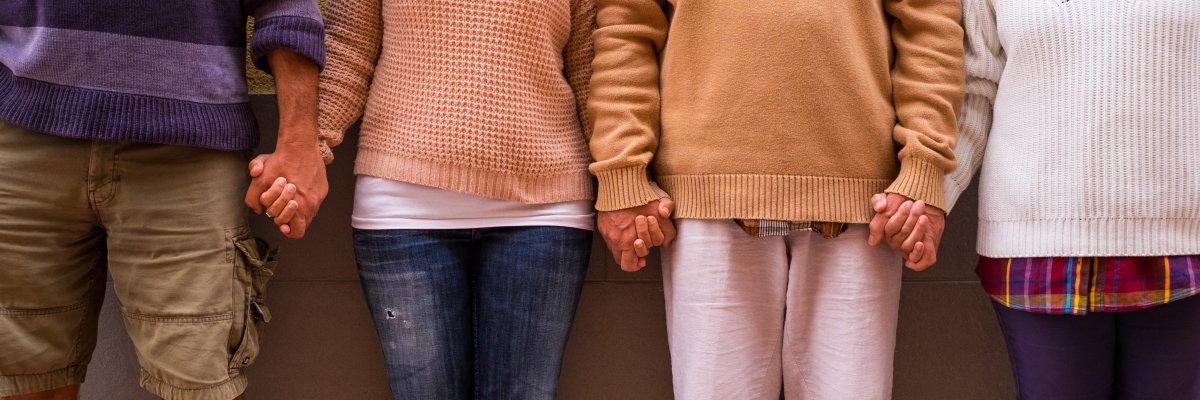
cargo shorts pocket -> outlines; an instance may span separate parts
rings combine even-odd
[[[236,276],[243,298],[234,300],[240,300],[241,305],[237,311],[243,317],[235,319],[233,337],[240,338],[235,347],[231,357],[229,367],[232,373],[238,371],[252,364],[259,353],[260,325],[271,321],[271,314],[266,302],[266,287],[277,266],[276,251],[263,240],[244,233],[234,238],[233,243],[235,255]]]

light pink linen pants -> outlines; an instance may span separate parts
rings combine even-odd
[[[788,400],[890,399],[902,266],[900,255],[884,246],[868,247],[866,225],[853,225],[838,238],[826,239],[814,232],[798,231],[788,236],[757,238],[747,235],[733,220],[677,220],[678,235],[674,244],[663,251],[663,272],[675,398],[680,400],[735,399],[779,399],[781,384]]]

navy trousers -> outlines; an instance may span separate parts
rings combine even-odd
[[[1119,313],[1101,312],[1090,313],[1085,316],[1043,314],[1015,310],[993,303],[1007,344],[1019,400],[1200,400],[1200,295],[1175,302],[1136,311]]]

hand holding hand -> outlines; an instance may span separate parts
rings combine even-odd
[[[257,213],[267,212],[280,227],[280,231],[289,238],[300,238],[304,236],[308,227],[316,216],[319,208],[328,192],[328,183],[326,177],[325,166],[316,149],[303,145],[280,144],[275,153],[259,155],[249,163],[249,169],[252,180],[245,199],[245,204]]]
[[[922,201],[915,201],[898,194],[876,194],[872,199],[872,206],[876,213],[870,224],[870,236],[867,243],[874,246],[884,241],[892,248],[904,255],[906,267],[919,271],[926,269],[936,263],[938,248],[945,223],[945,212],[935,207],[929,206]]]
[[[598,212],[597,227],[605,241],[608,248],[623,270],[629,272],[635,272],[645,267],[650,248],[657,246],[668,246],[674,239],[676,231],[670,219],[674,206],[670,197],[664,197],[642,206],[612,211]]]

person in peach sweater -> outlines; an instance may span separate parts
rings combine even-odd
[[[354,242],[361,281],[381,343],[394,399],[555,399],[562,358],[590,256],[594,218],[594,181],[588,172],[588,123],[585,106],[591,69],[594,7],[590,0],[404,2],[380,0],[345,0],[330,3],[326,12],[328,61],[319,83],[321,151],[327,161],[349,127],[362,116],[355,170],[357,177],[352,221]],[[289,194],[276,191],[263,202],[285,206]]]

